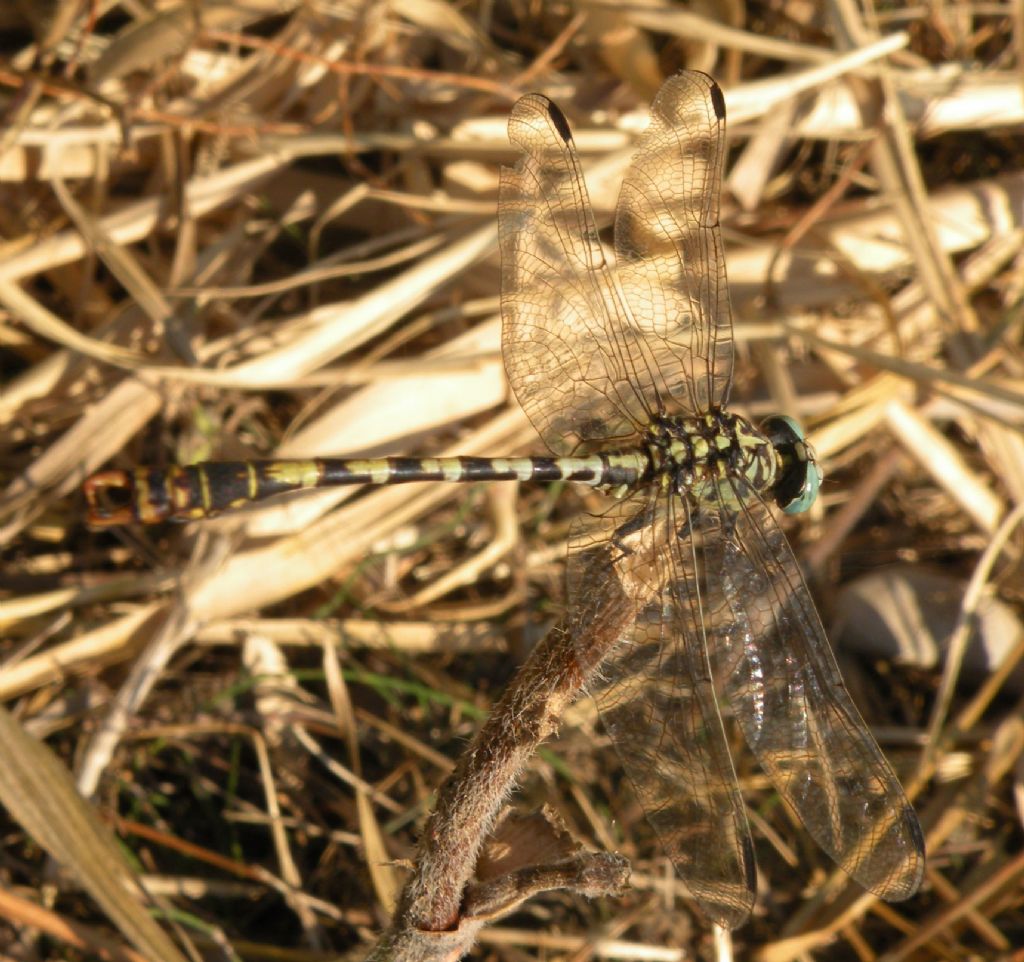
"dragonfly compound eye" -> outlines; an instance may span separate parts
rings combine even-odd
[[[771,415],[761,425],[761,429],[771,442],[779,459],[779,468],[772,494],[777,504],[786,514],[795,514],[807,511],[816,499],[822,480],[822,473],[813,449],[806,441],[804,433],[795,420],[785,415]]]
[[[577,482],[599,490],[569,530],[568,605],[564,624],[576,656],[569,688],[585,681],[638,799],[671,861],[706,915],[723,928],[736,928],[753,910],[757,887],[753,845],[717,702],[721,693],[770,780],[824,850],[864,887],[884,899],[905,899],[918,890],[924,871],[924,842],[913,808],[846,691],[797,561],[765,495],[790,514],[808,509],[822,480],[814,453],[794,420],[775,415],[759,429],[727,409],[735,355],[718,216],[725,143],[725,98],[713,80],[700,72],[683,72],[664,81],[624,177],[615,220],[614,261],[606,259],[567,119],[544,95],[528,94],[514,105],[508,126],[517,160],[501,172],[498,213],[501,260],[502,354],[512,391],[548,449],[536,455],[357,458],[231,462],[101,473],[85,482],[91,521],[106,524],[192,519],[287,492],[338,485],[484,481]],[[501,708],[466,756],[480,761],[446,786],[453,823],[486,803],[472,779],[509,783],[515,767],[492,757],[494,732],[508,717]],[[532,659],[502,704],[516,705],[541,662]],[[287,594],[313,582],[290,566],[281,583]],[[540,658],[563,646],[561,632]],[[424,892],[438,881],[425,869]]]

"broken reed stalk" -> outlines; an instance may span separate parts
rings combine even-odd
[[[437,803],[424,831],[416,864],[399,900],[392,922],[367,959],[371,962],[441,958],[456,959],[470,949],[480,928],[537,892],[556,887],[569,888],[591,897],[620,892],[628,879],[628,862],[618,855],[581,853],[543,865],[526,866],[484,883],[471,884],[481,848],[494,827],[503,804],[538,745],[557,730],[562,712],[575,700],[589,676],[619,638],[635,613],[621,585],[618,592],[608,591],[596,607],[582,606],[549,632],[524,663],[438,793]],[[574,562],[596,571],[608,569],[607,550],[594,549]]]

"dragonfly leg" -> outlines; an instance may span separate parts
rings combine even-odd
[[[638,512],[613,531],[607,541],[621,553],[610,561],[615,564],[624,558],[631,556],[634,552],[626,542],[629,537],[648,528],[654,518],[654,510],[653,505],[649,505],[643,510]]]

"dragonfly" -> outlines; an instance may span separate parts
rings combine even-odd
[[[569,538],[567,624],[579,626],[573,639],[582,665],[589,664],[590,630],[612,597],[625,613],[609,648],[586,684],[644,812],[687,889],[710,920],[731,929],[751,914],[757,889],[753,844],[722,717],[731,715],[772,784],[824,851],[865,888],[888,901],[907,899],[918,890],[924,872],[924,842],[915,813],[843,683],[810,593],[775,514],[804,512],[814,501],[823,477],[813,450],[794,420],[778,414],[757,425],[727,407],[733,374],[733,332],[719,217],[726,111],[721,88],[704,73],[684,71],[663,83],[624,177],[614,217],[614,251],[602,244],[567,119],[555,104],[539,93],[520,98],[509,117],[509,137],[519,152],[516,165],[502,169],[498,207],[503,358],[513,393],[549,450],[544,456],[496,458],[396,458],[230,462],[99,472],[84,485],[92,525],[192,519],[287,491],[345,484],[497,480],[582,482],[602,493],[600,509],[575,520]]]

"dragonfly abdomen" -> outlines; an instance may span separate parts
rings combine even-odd
[[[173,466],[165,470],[142,468],[129,472],[117,470],[101,472],[89,478],[84,487],[91,526],[99,527],[137,522],[158,523],[167,520],[193,520],[289,491],[360,484],[390,484],[429,481],[465,482],[511,480],[533,482],[575,481],[601,487],[620,488],[637,484],[649,470],[649,456],[640,452],[559,458],[545,457],[497,458],[472,457],[278,460],[200,463],[188,466]]]

